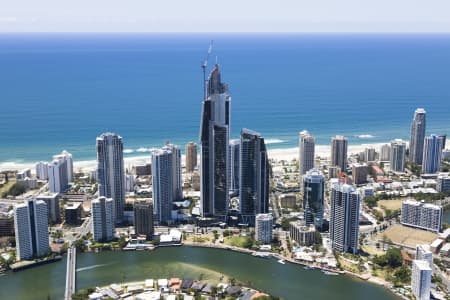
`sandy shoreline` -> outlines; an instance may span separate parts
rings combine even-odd
[[[297,159],[299,154],[298,147],[291,148],[268,149],[269,158],[277,160],[288,160]],[[21,170],[25,168],[31,168],[34,173],[35,162],[0,162],[0,171],[13,170]],[[150,162],[150,154],[145,155],[133,156],[126,156],[124,159],[125,167],[129,169],[134,165],[138,165]],[[381,146],[387,143],[366,143],[368,144],[350,145],[348,147],[348,153],[351,154],[359,153],[368,147],[372,147],[376,149],[376,151],[380,151]],[[80,171],[87,172],[96,168],[96,160],[91,160],[77,161],[75,157],[74,166],[75,171]],[[316,155],[325,158],[330,157],[331,145],[316,145]],[[184,154],[183,159],[184,161]]]

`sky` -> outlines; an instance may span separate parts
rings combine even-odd
[[[450,0],[270,0],[224,0],[220,1],[210,0],[146,0],[0,0],[0,32],[450,32]]]

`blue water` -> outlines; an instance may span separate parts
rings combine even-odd
[[[95,159],[95,137],[106,130],[122,134],[127,150],[160,146],[166,139],[179,144],[198,139],[202,94],[202,75],[200,65],[205,56],[210,38],[215,40],[210,66],[215,62],[217,54],[222,70],[222,79],[229,84],[232,97],[232,134],[237,138],[240,128],[245,127],[261,132],[267,139],[278,139],[283,142],[268,145],[272,148],[295,147],[299,130],[307,129],[318,138],[318,144],[328,144],[332,135],[345,134],[352,144],[383,142],[395,138],[408,139],[410,122],[415,108],[424,106],[428,113],[428,133],[450,133],[450,35],[256,35],[208,34],[189,35],[133,34],[86,35],[78,34],[2,34],[0,40],[0,162],[12,161],[25,162],[50,159],[52,155],[65,148],[73,154],[75,160]],[[360,139],[357,135],[373,135],[371,139]]]

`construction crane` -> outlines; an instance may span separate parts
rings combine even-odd
[[[207,55],[201,67],[202,67],[203,71],[204,92],[204,99],[206,99],[207,95],[207,86],[206,71],[207,65],[210,55],[212,51],[213,44],[213,40],[211,40],[208,50]]]

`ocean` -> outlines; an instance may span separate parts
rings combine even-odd
[[[231,128],[233,138],[237,138],[241,128],[246,127],[259,132],[265,137],[270,149],[292,148],[298,144],[298,132],[307,128],[317,139],[317,144],[326,145],[334,134],[348,135],[350,145],[385,142],[395,138],[409,139],[409,129],[414,110],[423,106],[427,112],[427,133],[450,133],[450,35],[315,34],[204,34],[0,34],[0,164],[50,160],[53,155],[65,149],[72,153],[75,161],[95,159],[95,137],[108,130],[123,136],[126,156],[147,155],[150,148],[162,146],[167,140],[182,145],[191,140],[198,141],[203,87],[201,65],[205,58],[210,40],[215,40],[208,68],[219,62],[223,79],[229,85],[232,102]]]

